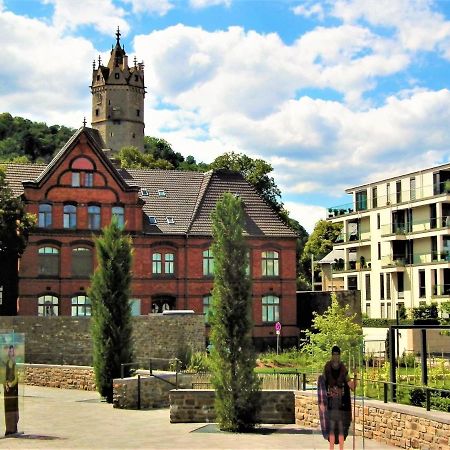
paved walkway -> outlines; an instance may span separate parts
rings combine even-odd
[[[303,449],[328,449],[327,443],[320,435],[294,425],[267,425],[258,432],[250,434],[238,434],[218,432],[214,425],[198,424],[170,424],[169,419],[169,409],[143,411],[114,409],[112,405],[101,402],[97,393],[81,391],[25,386],[23,398],[20,402],[20,415],[19,430],[24,433],[14,437],[0,438],[0,449],[81,449],[175,449],[190,450],[213,449],[243,449],[247,450],[268,449],[298,450]],[[365,439],[364,446],[361,439],[357,437],[355,449],[383,449],[396,448]],[[352,437],[348,436],[346,446],[347,450],[352,448]]]

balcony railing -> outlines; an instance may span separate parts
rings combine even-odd
[[[414,221],[411,223],[397,223],[385,224],[381,226],[382,235],[389,235],[393,234],[398,235],[405,235],[411,233],[416,233],[439,229],[444,228],[450,228],[450,216],[443,216],[436,218],[432,218],[422,221]]]
[[[350,214],[356,211],[363,211],[379,207],[384,207],[401,203],[414,201],[439,195],[446,194],[450,194],[450,179],[439,183],[423,186],[410,190],[406,190],[399,192],[393,191],[389,196],[383,195],[372,198],[368,195],[367,199],[355,202],[351,202],[327,208],[328,212],[327,215],[328,218],[338,217],[343,215]],[[370,194],[370,187],[367,192]]]
[[[433,285],[432,288],[432,295],[435,296],[450,296],[450,284],[440,284],[438,285]]]
[[[371,270],[371,261],[367,261],[360,258],[360,261],[351,261],[346,263],[343,259],[337,260],[332,266],[332,271],[335,272],[354,271],[367,270]]]
[[[416,265],[438,263],[446,263],[450,262],[450,253],[445,251],[443,252],[435,252],[419,254],[415,254],[411,256],[399,255],[389,255],[383,256],[381,261],[383,266],[395,266],[402,267],[406,265]]]

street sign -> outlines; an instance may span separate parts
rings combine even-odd
[[[278,335],[280,333],[282,326],[280,322],[276,322],[275,327],[275,329]]]

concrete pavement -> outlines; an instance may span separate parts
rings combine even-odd
[[[316,432],[293,425],[266,425],[254,433],[248,434],[239,434],[218,432],[214,424],[170,424],[169,419],[169,409],[143,411],[114,409],[110,404],[101,402],[97,393],[91,392],[29,386],[23,388],[24,395],[20,402],[20,414],[19,429],[23,434],[14,437],[0,438],[0,449],[128,449],[168,449],[197,450],[206,449],[271,450],[328,449],[328,443]],[[366,439],[363,445],[362,438],[357,438],[355,448],[372,450],[395,448]],[[352,437],[348,436],[345,449],[352,449]]]

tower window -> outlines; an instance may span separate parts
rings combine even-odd
[[[141,116],[140,115],[140,109],[137,109],[136,112],[137,117]]]
[[[139,76],[137,75],[135,75],[135,81],[139,81]]]
[[[98,82],[100,79],[100,75],[96,75],[98,76],[96,78]]]
[[[115,73],[115,79],[119,79],[120,75],[119,73]]]
[[[132,133],[132,138],[135,138],[136,137],[135,133]]]
[[[96,109],[95,111],[95,115],[98,116],[99,116],[99,109]]]

